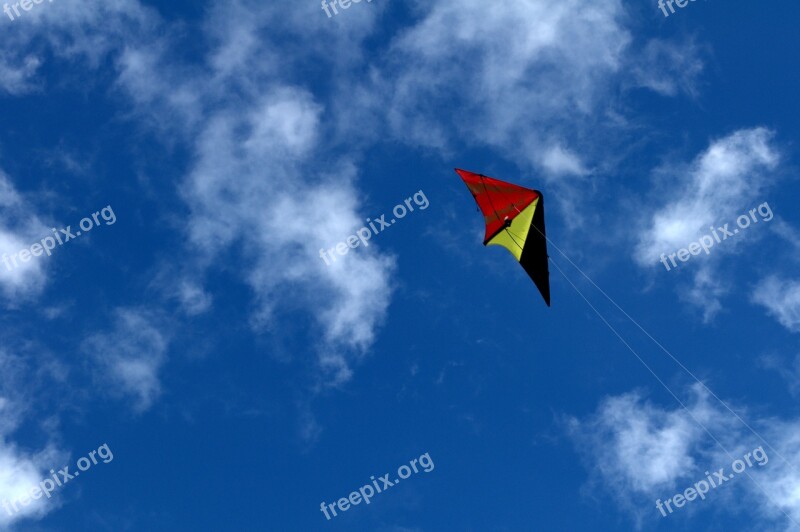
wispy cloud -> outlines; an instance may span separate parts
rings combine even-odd
[[[796,355],[793,359],[787,360],[783,357],[772,354],[764,356],[759,359],[760,365],[766,369],[775,371],[784,379],[792,396],[796,397],[800,396],[800,355]]]
[[[105,2],[101,0],[87,0],[77,8],[67,3],[53,2],[27,13],[13,24],[6,24],[0,38],[4,52],[0,57],[0,88],[15,95],[42,90],[45,82],[39,78],[39,71],[45,63],[44,59],[49,53],[58,58],[81,62],[90,67],[98,67],[103,59],[111,52],[136,41],[146,42],[158,18],[154,10],[145,7],[137,0],[120,0],[116,2]]]
[[[752,297],[754,302],[766,308],[769,315],[776,319],[782,325],[791,332],[800,332],[800,281],[782,278],[775,276],[771,276],[762,280],[753,290]]]
[[[682,92],[693,96],[697,95],[697,86],[698,80],[704,69],[704,65],[701,59],[703,55],[699,45],[692,39],[684,40],[679,44],[659,39],[653,39],[645,44],[641,52],[641,59],[635,63],[633,68],[634,84],[650,89],[665,96],[676,96]]]
[[[39,217],[34,206],[18,192],[8,177],[0,170],[0,261],[0,288],[3,292],[6,306],[15,306],[22,300],[27,300],[41,292],[46,283],[45,268],[45,256],[24,262],[17,257],[12,261],[11,257],[42,238],[51,234],[51,230]]]
[[[354,188],[355,168],[347,163],[325,170],[309,163],[317,148],[321,108],[306,91],[288,87],[278,87],[253,103],[252,109],[220,111],[209,121],[198,142],[198,158],[182,189],[192,213],[190,240],[209,268],[218,260],[225,267],[225,255],[231,253],[244,258],[244,264],[238,268],[242,279],[251,286],[259,303],[253,322],[257,328],[279,329],[273,309],[280,301],[300,304],[313,314],[322,328],[320,347],[320,367],[334,385],[350,377],[350,363],[372,343],[376,328],[384,318],[391,292],[389,278],[393,270],[393,262],[368,248],[329,268],[317,257],[319,249],[360,227],[364,222],[358,214],[358,191]],[[238,131],[247,131],[243,138]]]
[[[4,528],[23,520],[33,518],[40,518],[56,507],[57,501],[42,498],[30,501],[31,489],[36,486],[48,475],[47,471],[64,460],[64,454],[49,447],[37,453],[32,454],[21,449],[12,443],[7,442],[4,437],[0,436],[0,501],[17,501],[24,497],[31,502],[26,506],[18,505],[19,511],[9,515],[5,509],[0,514],[0,523]]]
[[[14,443],[13,438],[23,422],[40,413],[36,407],[51,403],[45,392],[52,388],[52,375],[48,375],[48,360],[42,356],[12,354],[7,348],[0,348],[0,502],[17,500],[22,496],[30,494],[30,490],[48,475],[47,470],[64,461],[65,453],[56,446],[57,434],[51,431],[47,434],[46,441],[39,450],[32,450],[29,446],[23,447]],[[40,518],[58,506],[58,501],[43,499],[33,500],[26,506],[19,506],[20,510],[9,515],[7,511],[0,509],[0,525],[5,529],[22,520]],[[58,372],[63,373],[63,368],[59,368]]]
[[[147,410],[161,393],[159,373],[166,360],[169,336],[156,325],[159,321],[145,311],[136,309],[119,309],[115,312],[113,328],[109,331],[93,334],[84,341],[82,348],[91,360],[94,378],[98,388],[115,397],[128,397],[132,399],[132,408],[139,413]]]
[[[775,180],[775,173],[782,158],[775,144],[773,132],[765,128],[741,129],[713,142],[688,165],[677,165],[660,169],[658,173],[669,181],[668,198],[648,219],[642,220],[642,229],[636,234],[638,242],[633,256],[642,268],[656,268],[662,253],[671,253],[683,248],[703,234],[723,223],[735,220],[737,216],[755,206],[753,198],[760,198]],[[703,309],[705,319],[709,320],[722,309],[721,296],[726,290],[715,273],[720,255],[737,252],[736,240],[729,245],[716,247],[712,258],[698,257],[703,263],[695,273],[693,283],[684,298]]]
[[[709,226],[735,218],[744,209],[752,207],[753,197],[764,192],[780,159],[779,153],[773,142],[774,133],[764,128],[739,130],[723,138],[713,141],[687,168],[678,166],[662,171],[672,176],[669,200],[654,213],[645,228],[641,231],[635,257],[642,266],[657,265],[659,254],[683,247],[703,233],[707,233]]]

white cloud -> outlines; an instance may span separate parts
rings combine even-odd
[[[634,258],[642,268],[653,268],[658,265],[660,255],[674,253],[726,223],[733,223],[739,215],[747,212],[770,185],[781,157],[773,142],[774,133],[764,128],[740,129],[723,138],[714,141],[686,168],[678,166],[660,170],[670,185],[663,193],[668,199],[651,217],[640,222],[643,228],[638,232]],[[693,261],[700,264],[694,276],[693,284],[683,298],[702,308],[707,322],[722,308],[720,298],[727,290],[720,282],[714,264],[720,260],[720,255],[737,251],[737,242],[743,241],[744,235],[739,236],[714,247],[710,258],[703,255],[693,256]]]
[[[770,172],[776,168],[780,158],[772,142],[773,133],[765,128],[742,129],[712,143],[697,157],[687,170],[677,168],[669,171],[673,176],[667,202],[653,214],[647,226],[640,233],[635,257],[642,266],[651,266],[658,263],[661,253],[669,253],[686,246],[719,224],[733,220],[748,208],[752,208],[753,197],[758,197],[770,182]]]
[[[278,55],[268,39],[263,39],[263,28],[280,22],[281,31],[302,32],[314,51],[319,42],[319,34],[311,35],[307,18],[297,19],[285,11],[247,2],[237,2],[212,11],[210,19],[230,21],[206,25],[213,44],[205,71],[185,68],[168,57],[170,45],[164,42],[126,50],[119,63],[121,70],[119,83],[148,117],[159,119],[176,113],[193,127],[182,130],[197,155],[180,191],[192,214],[187,226],[197,271],[229,268],[229,255],[241,263],[233,273],[252,287],[258,306],[251,321],[258,330],[280,331],[274,309],[280,304],[293,310],[300,306],[314,316],[321,329],[318,366],[330,385],[344,382],[352,375],[350,364],[365,354],[386,314],[391,292],[389,278],[394,268],[392,259],[378,255],[375,247],[360,249],[328,268],[319,256],[319,248],[333,246],[363,225],[355,182],[358,170],[347,160],[336,157],[322,165],[316,162],[325,154],[325,144],[320,142],[325,110],[305,88],[277,82],[276,64],[291,65],[292,55]],[[196,271],[179,296],[189,314],[210,309],[212,295],[196,284]],[[346,29],[345,34],[364,36],[372,24],[363,18],[354,33]],[[343,39],[332,25],[319,25],[320,34],[337,34],[334,40]],[[168,94],[191,94],[176,99]],[[351,55],[343,51],[336,61]]]
[[[417,2],[418,22],[396,35],[387,54],[377,61],[363,90],[346,89],[364,107],[371,107],[375,116],[385,116],[393,135],[408,142],[447,150],[456,141],[488,146],[524,165],[533,165],[546,171],[545,177],[557,180],[568,175],[582,175],[598,161],[609,159],[609,145],[622,142],[620,135],[627,127],[616,96],[627,86],[653,86],[642,81],[644,72],[662,72],[659,85],[692,86],[684,66],[701,64],[695,47],[683,49],[681,54],[641,54],[629,28],[630,18],[622,1],[567,0],[556,2],[541,0],[512,0],[504,2],[502,9],[492,9],[480,0],[443,0],[435,2]],[[353,120],[352,104],[340,110],[344,121]],[[655,43],[649,49],[667,49],[671,43]]]
[[[36,78],[47,51],[62,59],[74,60],[83,59],[89,66],[97,67],[110,51],[137,40],[147,41],[157,17],[154,11],[144,7],[136,0],[120,0],[113,2],[101,0],[85,0],[78,6],[65,2],[45,2],[13,21],[7,21],[0,35],[0,43],[4,52],[0,57],[0,88],[15,95],[42,89],[43,81]],[[45,50],[44,43],[50,45]]]
[[[544,151],[541,162],[542,166],[550,173],[556,175],[584,175],[588,172],[579,157],[574,153],[557,144]]]
[[[24,249],[30,249],[31,245],[52,234],[50,229],[36,214],[34,206],[19,194],[7,176],[0,170],[0,286],[7,306],[14,306],[21,300],[29,299],[42,291],[46,283],[45,264],[48,256],[32,257],[24,263],[18,253]]]
[[[800,281],[785,279],[775,276],[770,276],[763,280],[757,285],[752,294],[753,301],[767,309],[768,314],[778,321],[791,332],[800,332]]]
[[[663,518],[654,505],[657,499],[665,500],[705,478],[705,471],[715,471],[722,467],[730,474],[733,460],[761,447],[767,456],[762,466],[755,463],[747,471],[756,482],[743,475],[716,489],[703,501],[698,499],[669,519],[691,519],[692,512],[706,512],[725,507],[744,497],[756,502],[740,509],[752,514],[760,527],[788,526],[787,514],[796,521],[800,519],[800,474],[795,466],[788,465],[780,456],[792,464],[800,463],[800,420],[781,421],[770,418],[750,419],[749,423],[766,439],[768,446],[750,432],[697,383],[690,391],[691,401],[684,401],[691,413],[730,451],[731,457],[678,405],[673,408],[656,407],[635,392],[605,399],[594,414],[582,420],[570,419],[568,429],[592,474],[590,485],[601,489],[628,511],[638,528],[649,528]],[[728,403],[746,419],[748,409]]]
[[[334,384],[347,380],[351,374],[348,363],[366,350],[373,341],[375,329],[384,319],[390,296],[389,278],[393,262],[374,253],[374,247],[357,250],[328,267],[319,256],[319,248],[328,248],[343,240],[364,223],[358,213],[358,193],[353,186],[356,170],[348,163],[327,171],[307,164],[317,146],[321,108],[306,91],[280,86],[269,91],[248,110],[218,112],[208,123],[198,142],[198,159],[183,188],[183,194],[192,211],[190,238],[193,244],[206,255],[205,264],[221,261],[240,243],[245,262],[239,270],[258,298],[259,310],[254,322],[258,327],[275,328],[273,309],[281,302],[304,305],[323,327],[324,339],[320,346],[320,366]],[[306,177],[309,172],[318,174],[313,178]]]
[[[775,455],[770,456],[771,467],[761,472],[757,479],[763,489],[771,499],[768,503],[759,505],[758,509],[764,518],[778,523],[786,521],[786,514],[794,521],[794,525],[785,524],[785,530],[796,530],[800,519],[800,473],[797,466],[800,462],[800,420],[773,422],[765,435],[768,441],[775,446],[777,451],[793,466],[789,466],[779,457]],[[761,496],[763,501],[764,494],[757,488],[747,485],[753,496]]]
[[[203,288],[187,279],[183,279],[179,281],[178,296],[181,303],[186,313],[191,316],[199,315],[209,310],[213,302],[212,296],[206,292]]]
[[[14,57],[10,57],[7,53],[0,56],[0,89],[14,96],[27,93],[35,89],[35,85],[31,81],[40,64],[39,59],[33,55]]]
[[[692,276],[692,285],[686,290],[681,293],[681,298],[702,310],[704,323],[710,323],[713,319],[722,309],[721,299],[728,291],[728,287],[721,282],[716,274],[715,270],[706,263],[699,266]]]
[[[0,502],[8,502],[11,516],[7,509],[0,508],[0,525],[5,529],[11,525],[28,518],[41,518],[57,504],[54,499],[48,499],[44,497],[34,500],[30,499],[31,491],[45,478],[49,476],[48,471],[63,462],[64,454],[52,448],[47,448],[36,454],[27,453],[13,444],[6,441],[4,437],[0,435]],[[19,501],[23,498],[30,501],[28,505],[24,506],[19,502],[15,506],[11,506],[12,501]]]
[[[48,363],[39,357],[14,355],[0,347],[0,503],[16,501],[25,496],[30,496],[31,490],[49,475],[49,470],[66,462],[67,456],[52,443],[45,444],[38,452],[22,448],[11,440],[22,422],[29,419],[35,410],[35,405],[45,403],[41,393],[46,386],[41,382],[42,375],[37,373]],[[57,500],[42,497],[25,506],[18,504],[15,512],[12,506],[11,516],[6,509],[0,507],[0,526],[5,530],[17,523],[26,519],[39,519],[58,505]]]
[[[85,340],[82,347],[92,361],[95,380],[99,387],[114,396],[131,397],[133,401],[133,409],[139,413],[148,409],[161,392],[159,373],[166,360],[168,336],[156,326],[157,320],[143,311],[132,309],[118,309],[115,313],[114,326],[112,330],[92,335]]]
[[[774,355],[767,355],[760,358],[760,363],[764,368],[776,371],[786,382],[790,392],[795,397],[800,396],[800,355],[796,355],[792,362],[785,360],[781,357]]]
[[[138,47],[126,47],[120,54],[116,61],[118,70],[117,86],[137,105],[137,109],[147,117],[149,123],[154,124],[163,130],[195,126],[202,112],[201,103],[202,94],[189,84],[185,78],[185,74],[173,65],[163,64],[163,54],[167,52],[168,44],[162,38]]]
[[[648,493],[666,487],[685,474],[686,470],[694,468],[693,448],[702,430],[681,410],[667,410],[646,402],[637,392],[605,399],[593,417],[585,421],[571,420],[569,428],[583,450],[590,452],[599,474],[615,489]],[[707,396],[695,388],[689,408],[702,422],[708,422]]]
[[[675,96],[682,92],[692,95],[696,94],[695,86],[704,66],[699,58],[701,54],[698,45],[692,40],[676,42],[670,42],[655,38],[644,46],[641,53],[641,60],[636,62],[633,69],[634,84],[648,88],[665,96]]]
[[[563,2],[517,1],[506,2],[502,9],[487,9],[486,3],[478,0],[445,0],[419,6],[425,14],[418,24],[401,34],[393,43],[390,62],[385,74],[390,96],[390,123],[397,135],[424,144],[440,144],[454,135],[505,149],[508,145],[520,147],[523,153],[547,138],[546,130],[562,122],[566,111],[574,119],[587,121],[587,115],[595,111],[611,79],[623,67],[625,50],[632,38],[621,23],[623,8],[618,0],[600,4],[583,0],[567,0]],[[434,124],[429,117],[444,114],[449,118]]]

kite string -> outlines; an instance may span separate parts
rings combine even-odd
[[[504,230],[508,234],[512,241],[516,246],[520,248],[521,252],[524,249],[522,245],[520,245],[514,237],[516,236],[519,237],[519,235],[515,235],[513,233],[512,234],[507,226]]]
[[[667,391],[690,416],[700,428],[701,427],[725,453],[730,458],[732,462],[736,460],[730,452],[680,399],[663,381],[622,336],[608,321],[571,280],[567,276],[554,260],[550,258],[552,264],[572,287],[603,322],[634,355],[640,362]],[[800,523],[797,523],[769,494],[750,474],[746,469],[744,473],[762,492],[792,523],[800,528]]]
[[[608,300],[629,320],[640,330],[677,364],[681,369],[693,379],[707,392],[715,399],[778,457],[786,463],[795,473],[800,474],[797,468],[779,452],[758,432],[753,428],[724,401],[718,396],[713,391],[657,340],[637,321],[631,316],[612,298],[586,274],[583,270],[572,261],[566,253],[562,250],[549,238],[536,228],[537,231],[595,288]]]

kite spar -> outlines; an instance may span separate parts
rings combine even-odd
[[[543,197],[541,192],[461,169],[455,169],[472,194],[485,219],[486,229],[484,245],[499,245],[506,248],[516,259],[534,282],[548,306],[550,306],[550,292],[547,247],[547,242],[545,230]]]

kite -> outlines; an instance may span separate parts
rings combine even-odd
[[[545,230],[543,197],[541,192],[461,169],[455,169],[470,191],[485,219],[486,229],[484,245],[498,245],[507,249],[516,259],[534,282],[548,306],[550,306],[550,294],[547,245]]]

